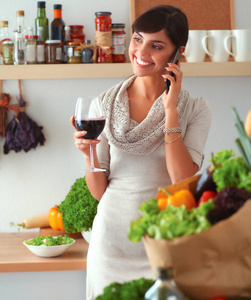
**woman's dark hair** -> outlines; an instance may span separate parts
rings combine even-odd
[[[146,11],[137,18],[132,25],[133,32],[137,32],[154,33],[159,31],[165,29],[167,35],[171,40],[176,47],[185,46],[187,42],[188,38],[188,30],[189,32],[188,21],[186,15],[178,8],[168,5],[160,5],[151,8]]]

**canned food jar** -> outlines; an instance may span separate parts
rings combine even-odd
[[[116,63],[124,63],[126,60],[125,54],[126,50],[126,34],[124,30],[125,26],[125,24],[121,23],[113,23],[112,26],[112,50],[113,62]]]
[[[95,22],[95,27],[97,32],[106,32],[106,39],[108,38],[107,34],[109,31],[110,35],[110,38],[112,39],[111,32],[111,23],[112,21],[110,15],[111,17],[111,12],[96,12],[95,15],[96,15]],[[97,47],[97,52],[96,59],[98,63],[111,63],[112,61],[112,57],[111,48],[110,50],[110,54],[106,54],[102,49],[101,47]],[[97,34],[97,37],[102,40],[102,34]],[[111,45],[112,43],[112,41],[111,41]]]
[[[46,63],[49,64],[58,64],[62,62],[62,44],[60,40],[46,40]]]
[[[67,58],[67,62],[70,63],[82,63],[82,59],[81,50],[82,49],[76,50],[76,48],[81,45],[80,44],[76,42],[70,42],[68,43]]]
[[[2,43],[3,62],[5,65],[9,65],[13,64],[13,53],[14,43],[11,41],[7,40]]]
[[[84,26],[82,25],[72,25],[68,26],[70,27],[70,37],[72,42],[83,43],[84,43],[85,39],[85,33],[84,35],[83,30]]]

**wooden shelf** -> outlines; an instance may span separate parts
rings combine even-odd
[[[34,65],[0,65],[0,80],[25,79],[69,79],[92,78],[126,78],[133,74],[131,63],[125,63],[117,64],[76,64]],[[206,62],[201,63],[181,63],[182,70],[185,77],[224,76],[251,76],[251,62],[224,62],[220,63]]]

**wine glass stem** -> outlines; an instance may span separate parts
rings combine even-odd
[[[93,150],[93,146],[94,145],[90,144],[90,153],[91,165],[91,169],[92,169],[96,168],[94,166],[94,159]]]

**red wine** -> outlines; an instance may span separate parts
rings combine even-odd
[[[83,137],[86,139],[97,139],[97,138],[103,130],[105,125],[105,119],[93,119],[91,120],[75,120],[75,126],[78,131],[87,131],[87,134]]]

